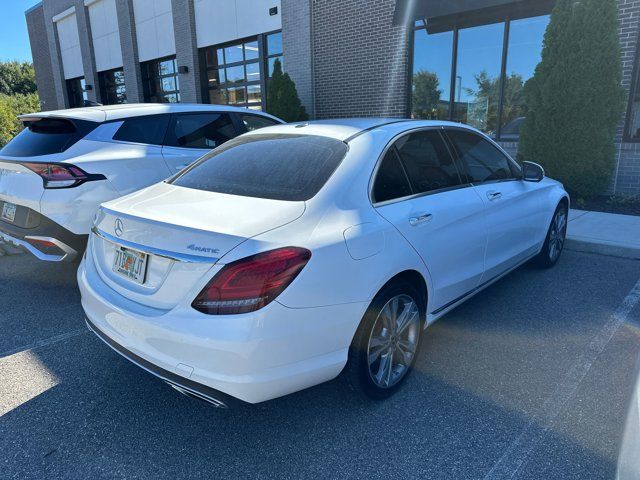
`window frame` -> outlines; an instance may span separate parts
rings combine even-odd
[[[499,95],[498,101],[495,138],[490,138],[496,141],[519,142],[519,137],[502,137],[502,123],[504,100],[506,71],[508,67],[511,22],[524,19],[546,16],[550,15],[552,9],[535,11],[528,15],[507,12],[497,17],[480,17],[480,21],[474,21],[464,18],[445,28],[436,28],[433,33],[453,32],[451,64],[451,80],[449,98],[449,112],[447,118],[442,120],[452,121],[454,116],[456,87],[456,78],[458,65],[459,31],[465,29],[497,24],[503,24],[503,42],[501,55],[500,82],[498,87]],[[427,21],[422,19],[414,21],[409,27],[410,31],[408,52],[409,56],[407,81],[408,85],[408,116],[411,117],[413,110],[413,85],[415,46],[416,32],[422,30],[427,31]],[[625,135],[627,130],[625,121]]]
[[[512,157],[495,141],[487,135],[473,129],[462,127],[452,126],[442,127],[443,138],[445,138],[451,152],[455,156],[458,166],[460,172],[464,174],[469,185],[475,186],[516,181],[522,181],[522,169]],[[513,176],[512,178],[503,179],[489,180],[482,182],[474,182],[468,170],[468,165],[461,157],[460,153],[447,132],[452,130],[463,131],[463,132],[474,135],[487,142],[506,158]]]
[[[377,160],[370,176],[368,190],[368,198],[371,205],[375,208],[428,196],[444,193],[474,186],[469,182],[464,181],[469,179],[465,169],[460,168],[458,156],[454,152],[447,138],[444,134],[444,127],[440,126],[431,126],[429,127],[418,127],[406,130],[394,136],[385,146]],[[439,135],[453,163],[459,174],[461,183],[455,186],[447,187],[420,193],[413,193],[410,195],[380,202],[375,202],[374,187],[381,164],[389,149],[395,149],[401,165],[409,183],[411,190],[414,191],[413,183],[408,175],[396,146],[397,141],[404,137],[422,131],[436,131]]]
[[[177,59],[176,54],[168,56],[154,59],[140,63],[141,78],[143,89],[143,98],[145,103],[163,103],[168,104],[177,103],[181,103],[180,86]],[[151,84],[157,80],[162,85],[163,78],[174,78],[176,89],[165,91],[157,91],[152,96],[151,91]],[[161,75],[159,71],[160,64],[167,61],[172,61],[174,64],[174,72],[172,73]],[[177,102],[165,102],[157,100],[165,95],[176,95]],[[152,64],[156,67],[157,71],[153,76],[149,75],[149,71]],[[155,97],[156,102],[152,102],[152,97]]]
[[[238,120],[236,117],[235,112],[230,112],[219,110],[212,110],[210,111],[195,111],[191,112],[187,111],[183,112],[177,112],[170,114],[170,118],[165,131],[162,142],[163,147],[188,150],[212,150],[217,147],[210,148],[208,147],[188,147],[170,144],[168,143],[168,139],[175,136],[175,134],[170,133],[173,127],[174,129],[179,115],[187,115],[191,116],[196,115],[227,115],[229,118],[234,129],[235,136],[229,139],[230,140],[246,132],[244,132],[239,129]]]

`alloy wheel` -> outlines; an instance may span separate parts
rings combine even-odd
[[[553,220],[550,232],[548,251],[550,261],[556,261],[562,251],[566,236],[567,222],[567,211],[561,207],[556,213]]]
[[[367,356],[369,371],[372,381],[380,388],[390,388],[399,382],[409,370],[417,349],[420,331],[420,316],[417,302],[407,294],[393,296],[380,311],[372,329],[367,348]]]

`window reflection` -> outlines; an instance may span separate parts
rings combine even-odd
[[[526,82],[532,77],[541,58],[544,34],[549,22],[549,15],[513,21],[510,25],[506,72],[502,112],[501,138],[517,138],[522,123],[526,115],[527,111],[523,93]]]
[[[497,130],[499,96],[500,92],[500,80],[504,31],[504,23],[483,26],[459,30],[458,49],[458,56],[456,72],[456,83],[454,103],[454,120],[468,124],[491,135],[495,135]]]
[[[413,118],[432,119],[449,119],[452,52],[453,46],[453,32],[447,32],[429,35],[424,28],[415,32],[413,80],[412,97],[412,114]]]

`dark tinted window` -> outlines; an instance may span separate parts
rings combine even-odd
[[[156,145],[161,145],[166,131],[169,120],[169,115],[153,115],[155,116],[136,117],[125,120],[123,124],[118,130],[113,138],[115,140]]]
[[[235,128],[229,114],[207,113],[205,114],[180,114],[175,117],[164,145],[188,148],[212,149],[237,136]]]
[[[421,131],[403,137],[395,143],[408,176],[413,186],[415,193],[422,193],[457,186],[461,184],[460,176],[451,156],[448,151],[439,132],[435,131]]]
[[[77,120],[44,118],[35,121],[25,122],[25,128],[1,150],[0,154],[7,156],[24,157],[53,154],[63,152],[74,144],[96,127],[99,123]]]
[[[413,193],[407,177],[401,164],[395,149],[391,148],[386,153],[378,169],[374,183],[373,192],[374,202],[382,202],[408,196]]]
[[[268,118],[255,115],[245,114],[241,114],[240,117],[245,127],[248,131],[252,131],[261,128],[276,125],[280,123]]]
[[[490,143],[475,133],[461,130],[449,130],[447,133],[454,145],[462,162],[465,166],[472,182],[477,183],[515,178],[513,165],[506,156]]]
[[[303,201],[312,198],[323,186],[343,159],[347,151],[346,144],[337,140],[325,137],[301,135],[253,135],[233,139],[204,157],[192,167],[170,181],[172,184],[195,189],[243,196],[292,201]]]

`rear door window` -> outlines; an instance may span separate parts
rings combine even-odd
[[[434,130],[425,130],[407,135],[399,139],[395,144],[405,169],[416,194],[425,193],[459,186],[462,182],[457,168],[439,132]]]
[[[345,143],[335,139],[320,136],[281,134],[264,134],[244,136],[233,139],[208,154],[191,167],[169,181],[174,185],[201,190],[243,196],[292,201],[304,201],[310,199],[322,188],[346,155],[348,148]]]
[[[170,117],[169,115],[150,115],[152,116],[134,117],[126,119],[113,137],[114,140],[153,145],[161,145],[166,132]]]
[[[373,201],[376,203],[388,201],[403,197],[410,196],[413,192],[407,176],[398,156],[395,148],[390,148],[385,155],[379,166],[375,179],[373,189]]]
[[[194,113],[192,114],[179,114],[175,115],[170,125],[164,144],[168,146],[185,148],[208,149],[212,149],[239,135],[229,114],[223,113]]]
[[[49,118],[42,118],[24,122],[25,128],[6,145],[0,151],[0,155],[15,157],[29,157],[54,154],[64,152],[98,126],[100,123],[73,119]]]

